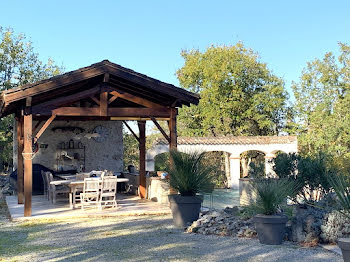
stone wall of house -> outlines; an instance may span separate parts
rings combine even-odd
[[[84,162],[83,158],[85,154],[85,171],[98,170],[102,170],[106,169],[116,172],[123,170],[123,146],[122,121],[53,121],[39,139],[39,150],[33,159],[33,163],[41,164],[53,170],[59,170],[80,169]],[[105,140],[100,142],[96,141],[91,135],[97,126],[102,126],[106,132]],[[17,142],[14,138],[14,168],[17,168]],[[69,141],[72,139],[74,143],[74,149],[69,148]],[[66,153],[69,157],[60,157],[59,156]],[[67,130],[56,127],[69,127]],[[69,156],[75,158],[70,161]],[[14,131],[16,138],[16,125]],[[37,124],[34,120],[33,127]]]

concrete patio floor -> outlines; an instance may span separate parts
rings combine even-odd
[[[47,219],[87,217],[97,216],[102,217],[122,216],[139,215],[170,214],[171,212],[168,204],[163,204],[147,200],[141,199],[137,196],[118,194],[117,197],[118,208],[107,208],[102,210],[92,207],[81,210],[79,203],[76,209],[71,210],[67,199],[58,199],[57,203],[53,204],[47,200],[46,196],[42,195],[37,195],[32,197],[32,217],[24,217],[24,204],[17,204],[17,196],[6,196],[6,201],[10,215],[12,220],[17,220],[42,218]]]

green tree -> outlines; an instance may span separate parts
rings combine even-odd
[[[350,84],[350,46],[340,43],[340,54],[337,58],[333,53],[328,53],[321,59],[317,59],[308,63],[306,68],[303,71],[299,82],[293,84],[293,88],[295,99],[294,109],[297,117],[300,123],[299,138],[299,145],[302,154],[306,155],[315,156],[322,152],[333,157],[336,161],[340,161],[339,165],[344,165],[350,157],[350,134],[348,130],[350,125],[350,92],[349,88]]]
[[[266,64],[261,62],[258,55],[250,49],[246,48],[241,42],[233,46],[211,46],[204,53],[197,50],[183,51],[182,55],[185,61],[184,65],[177,73],[181,86],[186,89],[200,94],[201,98],[199,105],[182,108],[179,113],[179,133],[186,136],[227,135],[275,135],[282,132],[286,125],[287,103],[288,95],[284,88],[284,83],[282,79],[276,76],[268,69]]]
[[[27,40],[26,36],[23,34],[15,34],[12,28],[4,29],[0,26],[0,91],[20,86],[26,84],[31,83],[62,73],[63,68],[58,66],[50,59],[45,63],[39,60],[38,54],[34,52],[34,49],[31,42]],[[9,116],[1,119],[0,124],[0,161],[3,163],[10,163],[12,159],[12,136],[13,116]]]

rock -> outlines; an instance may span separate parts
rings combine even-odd
[[[209,215],[212,217],[216,217],[220,216],[220,213],[216,211],[213,212]]]
[[[14,193],[14,189],[10,183],[9,176],[10,175],[4,174],[0,174],[0,191],[5,195],[12,195]]]
[[[258,233],[254,230],[250,228],[247,228],[244,232],[244,237],[251,238],[256,236],[257,234]]]

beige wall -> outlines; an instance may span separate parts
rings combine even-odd
[[[56,171],[61,165],[65,169],[73,168],[79,166],[83,161],[72,160],[68,160],[57,162],[57,156],[62,150],[58,149],[60,142],[67,142],[71,139],[73,139],[76,147],[79,141],[85,146],[85,171],[98,170],[102,170],[123,171],[123,146],[122,125],[122,121],[53,121],[39,139],[39,144],[48,144],[48,148],[40,148],[33,161],[33,163],[38,163]],[[93,138],[89,139],[83,136],[87,134],[91,134],[96,126],[104,126],[108,131],[108,138],[103,142],[96,142]],[[80,127],[84,129],[83,133],[77,135],[75,131],[68,131],[56,130],[55,132],[51,129],[58,126]],[[70,156],[77,152],[81,157],[83,154],[83,150],[65,150]],[[17,168],[17,155],[16,140],[14,146],[14,167]],[[83,137],[78,140],[77,137]],[[35,121],[32,126],[35,126]]]

